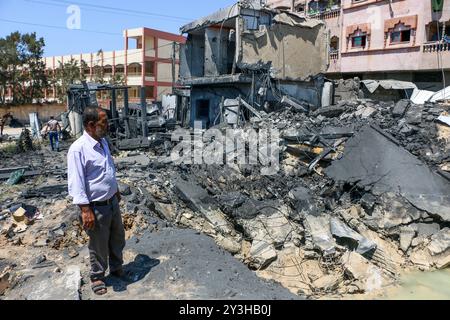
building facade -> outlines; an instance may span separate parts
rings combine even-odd
[[[450,0],[306,0],[267,0],[268,4],[275,8],[301,12],[310,17],[319,18],[325,21],[330,31],[330,58],[328,72],[328,77],[345,78],[357,76],[363,79],[392,79],[415,82],[418,86],[424,89],[442,89],[443,78],[448,86],[450,83]]]
[[[174,82],[178,80],[179,66],[179,45],[185,43],[185,38],[179,35],[146,28],[124,30],[124,49],[110,52],[82,53],[62,56],[46,57],[45,62],[49,74],[61,65],[72,60],[76,60],[88,82],[94,82],[100,76],[107,83],[116,76],[120,76],[125,84],[130,87],[129,96],[131,102],[140,102],[140,87],[146,87],[146,98],[148,102],[161,101],[163,95],[171,94]],[[56,88],[51,88],[45,91],[45,99],[49,101],[56,100]]]

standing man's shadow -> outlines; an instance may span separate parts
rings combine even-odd
[[[152,269],[160,264],[160,260],[150,258],[146,255],[138,255],[134,261],[124,267],[125,277],[120,279],[112,276],[111,275],[106,278],[106,283],[107,287],[113,287],[114,292],[121,292],[126,291],[128,286],[143,280],[146,276]]]

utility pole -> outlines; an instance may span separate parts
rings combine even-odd
[[[173,42],[172,47],[172,93],[174,92],[176,79],[176,68],[176,42]]]

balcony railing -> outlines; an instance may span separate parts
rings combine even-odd
[[[330,52],[330,60],[338,60],[339,58],[339,52]]]
[[[335,9],[319,12],[308,12],[308,16],[311,18],[314,18],[324,20],[335,18],[339,17],[341,12],[340,8]]]
[[[430,43],[424,44],[423,48],[423,52],[426,53],[432,53],[437,52],[450,51],[450,44],[448,43],[444,43],[437,42],[433,43]]]

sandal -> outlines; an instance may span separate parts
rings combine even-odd
[[[107,289],[106,285],[103,281],[99,280],[92,283],[92,289],[95,294],[101,296],[106,294],[107,293]]]

